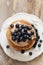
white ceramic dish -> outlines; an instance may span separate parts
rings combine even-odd
[[[7,49],[6,46],[9,44],[7,39],[6,36],[6,31],[8,27],[13,21],[17,20],[21,20],[22,19],[27,21],[33,24],[34,24],[34,25],[38,30],[40,32],[38,32],[40,35],[40,37],[43,41],[43,33],[42,35],[43,31],[43,24],[41,20],[37,17],[35,15],[24,13],[18,13],[9,18],[3,23],[0,34],[0,42],[3,49],[6,54],[13,59],[21,61],[28,61],[32,60],[40,55],[43,51],[43,43],[42,41],[41,46],[42,47],[38,48],[39,41],[37,44],[36,48],[32,48],[24,53],[25,54],[21,54],[19,50],[19,52],[15,50],[10,49],[12,48]],[[32,56],[29,55],[29,52],[32,51]]]

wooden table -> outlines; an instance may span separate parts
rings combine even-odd
[[[0,0],[0,28],[2,24],[5,19],[6,19],[13,14],[20,12],[26,12],[31,14],[35,14],[37,16],[43,21],[43,0],[7,0],[7,3],[6,0]],[[14,60],[13,60],[6,55],[0,45],[0,65],[43,65],[43,54],[40,55],[40,56],[33,60],[29,62],[21,62]]]

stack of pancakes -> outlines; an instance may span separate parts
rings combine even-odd
[[[17,50],[20,51],[20,50],[29,50],[35,44],[36,33],[34,27],[28,22],[24,20],[18,20],[13,22],[13,23],[10,24],[10,26],[8,28],[6,33],[6,36],[7,36],[8,42],[11,47]],[[14,32],[15,30],[17,30],[16,26],[18,24],[20,25],[19,28],[20,28],[21,25],[29,27],[32,29],[28,30],[27,32],[29,33],[34,32],[34,34],[33,35],[31,35],[31,39],[25,39],[25,41],[23,40],[20,41],[20,37],[19,40],[16,39],[16,40],[14,40],[12,39],[12,34],[11,33]],[[20,36],[23,37],[24,36],[24,34]],[[20,34],[22,31],[19,32]],[[27,34],[25,33],[25,34]],[[19,34],[18,35],[19,36]],[[23,29],[22,29],[23,30]],[[17,32],[18,33],[18,32]],[[14,37],[14,36],[13,36]]]

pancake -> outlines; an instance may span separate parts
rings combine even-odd
[[[24,20],[16,20],[18,21],[13,21],[15,22],[11,23],[7,30],[6,35],[8,42],[12,49],[13,47],[14,49],[19,51],[22,50],[29,50],[35,43],[36,33],[34,27],[32,27],[32,25],[26,21]],[[17,42],[17,40],[13,41],[11,37],[11,32],[15,32],[13,31],[16,30],[15,24],[16,25],[17,24],[26,26],[30,27],[29,26],[33,29],[29,30],[28,31],[29,34],[31,31],[34,31],[34,35],[31,36],[32,39],[31,40],[27,39],[25,40],[27,41],[23,41]],[[14,27],[11,28],[11,24],[15,25],[14,26]],[[21,32],[21,31],[20,30],[20,32]]]

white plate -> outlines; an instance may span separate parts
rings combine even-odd
[[[25,54],[21,54],[19,50],[19,52],[15,50],[10,49],[12,48],[7,49],[6,46],[9,44],[7,39],[6,36],[6,31],[9,26],[13,21],[17,20],[21,20],[22,19],[27,21],[33,24],[34,24],[34,25],[38,30],[39,35],[40,33],[40,37],[43,41],[43,33],[42,35],[43,31],[43,24],[41,20],[37,17],[35,15],[24,13],[18,13],[9,18],[3,23],[0,34],[0,42],[3,49],[6,54],[13,59],[21,61],[28,61],[32,60],[40,55],[43,51],[43,43],[42,41],[41,46],[42,47],[38,48],[39,41],[37,44],[36,48],[32,48],[24,53]],[[32,55],[30,57],[29,52],[32,51]]]

